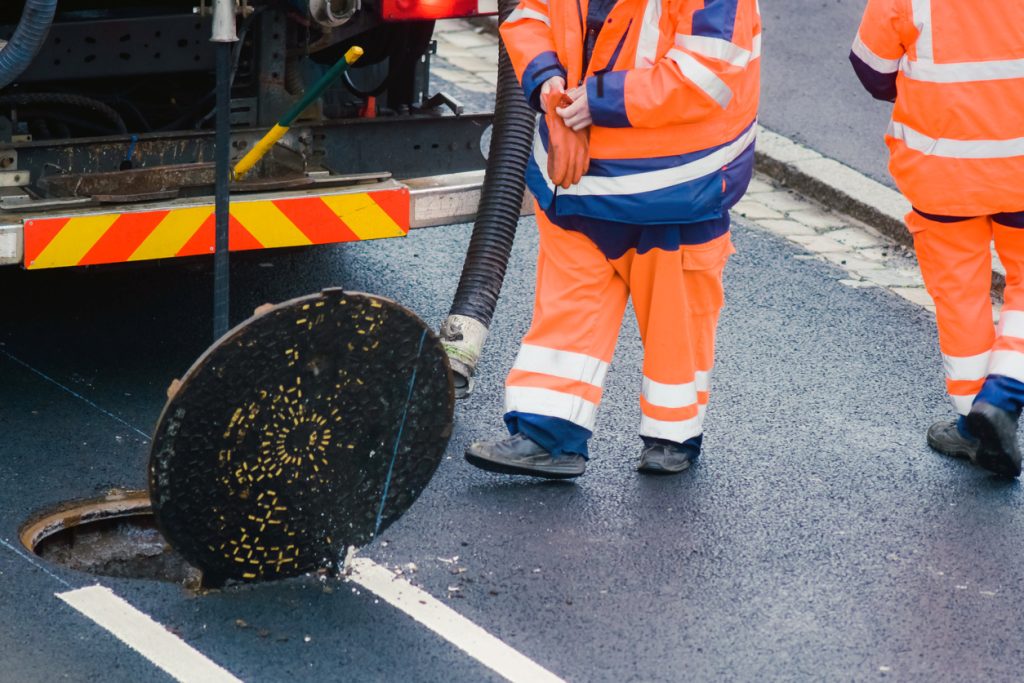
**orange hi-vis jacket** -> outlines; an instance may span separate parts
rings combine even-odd
[[[851,55],[853,65],[867,89],[880,99],[896,100],[886,141],[890,151],[890,170],[899,188],[919,211],[945,216],[980,216],[1024,210],[1024,0],[869,0]]]
[[[567,191],[554,186],[547,174],[547,128],[541,116],[532,158],[527,169],[527,181],[541,208],[553,216],[573,215],[634,224],[679,224],[719,218],[743,194],[752,172],[760,76],[761,21],[756,0],[617,0],[597,38],[588,68],[584,73],[583,43],[588,0],[523,0],[501,26],[501,34],[528,101],[539,111],[539,91],[544,82],[556,74],[565,77],[569,89],[585,83],[593,122],[590,133],[590,171]]]

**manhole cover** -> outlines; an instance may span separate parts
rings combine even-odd
[[[203,571],[206,585],[216,585],[230,579],[248,581],[281,578],[321,569],[336,570],[347,546],[362,546],[404,513],[425,487],[438,466],[451,433],[454,399],[446,355],[436,335],[410,311],[387,299],[365,294],[329,290],[280,304],[231,331],[194,364],[165,408],[155,433],[150,464],[150,493],[158,526],[176,549]]]

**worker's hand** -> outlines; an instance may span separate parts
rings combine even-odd
[[[569,106],[573,103],[565,92],[550,91],[545,99],[547,105],[545,119],[548,130],[548,175],[554,184],[566,189],[579,182],[589,167],[589,130],[572,131],[556,112],[561,107]]]
[[[541,86],[540,95],[540,102],[542,110],[546,115],[548,113],[547,96],[552,91],[560,93],[565,92],[565,79],[561,76],[554,76],[545,81]]]
[[[575,131],[580,131],[592,125],[592,119],[587,96],[587,91],[585,86],[581,86],[568,92],[568,96],[573,100],[571,104],[559,108],[555,111],[564,120],[566,125]]]

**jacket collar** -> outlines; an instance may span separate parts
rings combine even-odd
[[[660,2],[664,0],[619,0],[610,13],[606,23],[597,39],[588,72],[610,70],[614,68],[613,60],[632,59],[636,43],[635,34],[642,21],[647,2]],[[586,29],[586,18],[589,6],[588,0],[566,0],[562,3],[564,10],[563,18],[566,29],[566,54],[567,87],[572,88],[586,76],[583,72],[583,42]]]

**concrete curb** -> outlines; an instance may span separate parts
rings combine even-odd
[[[756,151],[756,168],[777,182],[836,211],[852,216],[898,242],[913,248],[913,240],[902,219],[911,209],[911,204],[897,191],[880,183],[837,161],[826,157],[806,146],[762,127],[759,130]],[[992,293],[1001,299],[1005,281],[1005,272],[996,258],[993,269]]]

